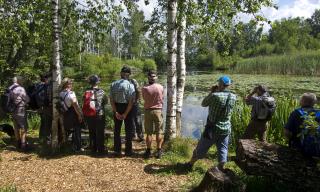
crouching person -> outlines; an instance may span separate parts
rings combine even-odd
[[[64,108],[63,117],[63,122],[66,132],[72,132],[72,137],[73,149],[75,152],[84,151],[81,147],[81,127],[80,125],[83,120],[81,111],[76,97],[75,92],[72,91],[72,84],[73,84],[72,80],[68,78],[64,78],[62,81],[62,90],[59,95],[60,99],[60,103],[63,108]]]
[[[107,98],[104,91],[97,86],[100,82],[100,78],[96,75],[92,75],[89,78],[90,89],[89,87],[85,92],[83,98],[83,104],[82,111],[89,130],[89,135],[90,145],[92,153],[96,153],[96,152],[100,155],[107,154],[107,150],[105,150],[105,144],[104,146],[105,136],[104,130],[105,128],[105,106],[107,103]]]
[[[304,155],[308,157],[315,156],[320,157],[320,127],[319,129],[320,121],[320,111],[315,109],[314,106],[317,101],[316,95],[312,93],[304,93],[300,99],[300,108],[295,109],[290,115],[288,120],[284,128],[284,135],[288,138],[289,142],[289,147],[297,149],[301,151]]]
[[[229,141],[229,137],[231,133],[231,114],[235,105],[236,101],[236,95],[234,94],[228,89],[231,84],[231,79],[227,76],[223,76],[218,79],[218,85],[212,87],[211,91],[208,96],[205,97],[202,102],[202,107],[209,107],[209,112],[205,129],[201,138],[197,145],[196,149],[193,151],[193,155],[190,161],[184,164],[178,163],[177,166],[183,168],[187,170],[191,170],[193,165],[197,160],[205,157],[210,147],[215,143],[217,147],[218,161],[219,163],[217,167],[218,170],[223,171],[224,169],[224,165],[227,161],[228,147]]]
[[[22,77],[17,76],[13,78],[13,83],[8,89],[10,90],[12,102],[13,102],[13,107],[12,116],[13,120],[15,137],[17,141],[17,148],[21,148],[23,150],[27,150],[28,146],[27,139],[26,141],[27,131],[28,127],[27,120],[26,106],[30,99],[29,98],[25,90],[22,86],[23,81]]]

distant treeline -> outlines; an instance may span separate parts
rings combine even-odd
[[[197,49],[192,43],[188,44],[190,50],[195,50],[186,55],[190,66],[198,66],[198,68],[211,66],[215,69],[235,69],[239,72],[252,73],[252,72],[259,73],[263,72],[281,74],[319,74],[318,67],[320,51],[320,10],[316,10],[310,18],[285,18],[271,23],[271,27],[268,33],[264,33],[263,26],[253,20],[248,23],[239,23],[234,26],[234,29],[224,41],[214,41],[207,37],[200,37],[203,38]]]

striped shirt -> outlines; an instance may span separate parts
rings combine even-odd
[[[201,105],[204,107],[209,107],[208,119],[213,123],[216,135],[217,134],[223,135],[230,134],[231,132],[231,114],[236,102],[236,95],[227,90],[226,90],[222,92],[215,92],[211,93],[206,97],[203,100]],[[228,105],[227,103],[228,100]]]
[[[134,85],[127,80],[125,79],[122,79],[115,81],[111,84],[110,91],[110,99],[111,99],[116,103],[129,103],[129,102],[132,98],[134,101],[135,97],[135,92]]]

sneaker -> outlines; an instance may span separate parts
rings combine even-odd
[[[186,163],[177,163],[176,167],[177,165],[177,168],[182,169],[185,171],[191,171],[193,166],[194,165],[188,162]]]
[[[146,149],[146,150],[143,156],[144,156],[145,160],[146,159],[150,158],[151,154],[151,149]]]
[[[125,152],[125,156],[130,157],[134,154],[133,153],[132,151],[128,152]]]
[[[156,157],[157,159],[161,159],[162,155],[163,154],[162,149],[158,149],[156,153]]]

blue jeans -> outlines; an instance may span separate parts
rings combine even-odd
[[[216,133],[212,139],[209,139],[205,138],[202,136],[197,145],[197,146],[193,152],[193,159],[201,159],[205,157],[210,147],[214,144],[216,144],[218,156],[218,161],[219,163],[223,163],[227,162],[228,147],[229,139],[229,135],[216,135]]]

